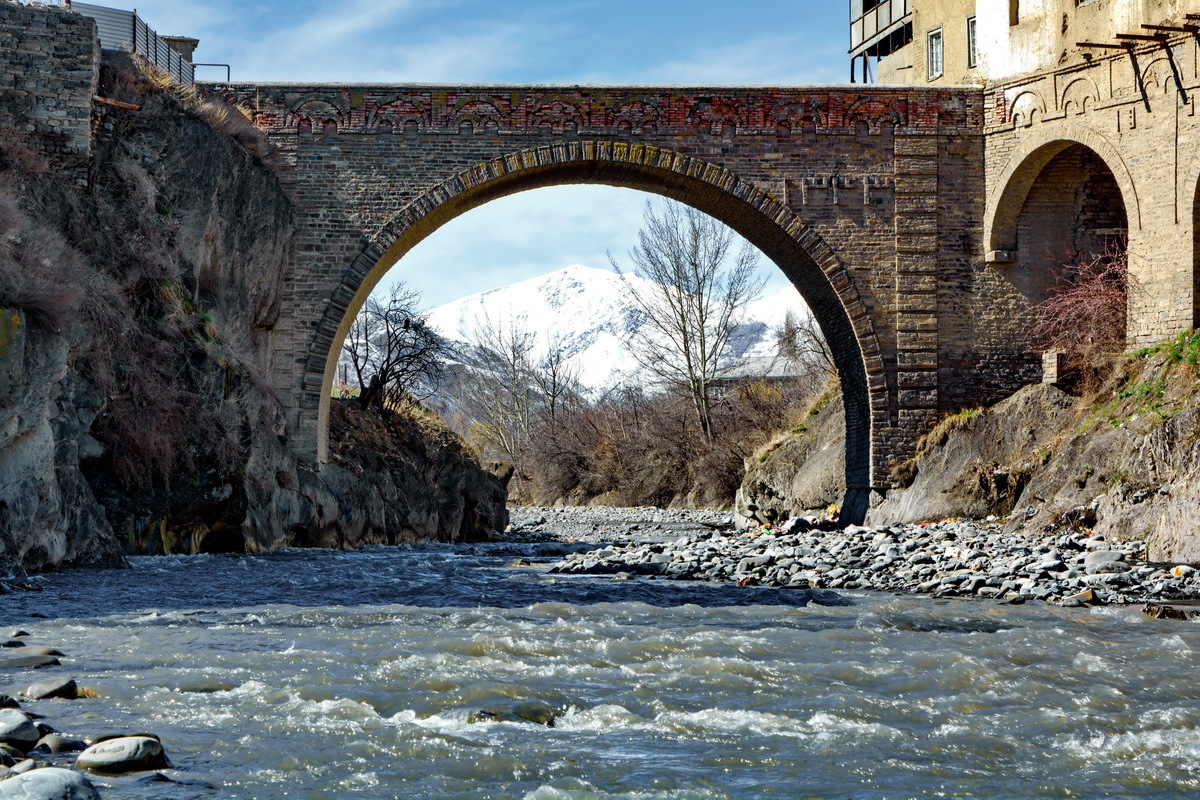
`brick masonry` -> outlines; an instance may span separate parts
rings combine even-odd
[[[912,453],[917,437],[942,413],[981,398],[970,380],[945,383],[938,372],[947,363],[969,376],[982,364],[1006,362],[1014,354],[1009,344],[984,352],[957,335],[972,328],[972,304],[957,299],[973,285],[983,213],[983,93],[978,89],[846,87],[809,89],[479,86],[302,86],[270,85],[209,85],[210,90],[250,107],[292,166],[285,177],[297,207],[300,231],[288,302],[294,326],[279,332],[280,385],[300,387],[292,408],[303,431],[321,432],[336,352],[349,319],[389,267],[427,234],[458,214],[510,192],[563,183],[603,183],[639,189],[688,202],[730,225],[757,245],[793,280],[817,315],[839,358],[847,404],[850,485],[861,491],[886,484],[890,462]],[[998,380],[993,397],[1015,387]],[[309,446],[318,458],[323,444],[315,436]]]
[[[16,135],[82,184],[86,182],[91,149],[90,129],[92,100],[98,83],[100,51],[93,20],[54,6],[27,6],[5,0],[0,5],[0,135]]]
[[[1006,253],[987,289],[997,311],[1015,318],[1040,295],[1054,247],[1060,254],[1087,235],[1128,233],[1130,270],[1137,282],[1129,300],[1128,339],[1131,346],[1157,341],[1198,325],[1200,315],[1197,291],[1197,187],[1200,176],[1200,118],[1196,114],[1197,92],[1200,88],[1200,52],[1195,36],[1182,36],[1113,56],[1093,57],[1088,63],[987,88],[985,130],[988,195],[984,235],[986,251]],[[1065,217],[1076,214],[1074,226]]]
[[[298,451],[320,461],[336,352],[350,319],[385,272],[427,234],[461,213],[512,192],[565,183],[601,183],[640,189],[689,203],[725,222],[761,248],[803,293],[833,346],[843,379],[847,416],[847,477],[853,503],[865,503],[869,489],[889,486],[889,465],[912,454],[920,435],[940,416],[964,406],[993,402],[1042,375],[1042,358],[1024,340],[1029,307],[1043,295],[1056,253],[1126,233],[1139,289],[1129,302],[1129,343],[1157,340],[1194,326],[1200,317],[1198,194],[1200,125],[1195,114],[1200,62],[1196,38],[1184,37],[985,88],[843,86],[787,88],[556,87],[550,86],[208,85],[208,90],[250,107],[289,165],[282,176],[296,205],[298,230],[284,298],[287,310],[273,335],[276,383],[297,432]],[[85,183],[100,51],[92,21],[59,8],[0,0],[0,126],[20,135]]]

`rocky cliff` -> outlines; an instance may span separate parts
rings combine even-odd
[[[504,524],[504,483],[480,468],[456,442],[412,434],[404,457],[347,471],[342,465],[316,470],[291,455],[288,430],[270,386],[273,327],[284,309],[282,289],[292,235],[291,203],[269,166],[270,148],[235,111],[205,100],[124,63],[103,66],[93,89],[107,101],[96,105],[86,170],[61,168],[61,160],[15,129],[0,138],[0,464],[0,565],[16,570],[120,562],[125,552],[257,551],[285,545],[358,545],[402,540],[471,538]]]
[[[746,460],[746,474],[735,496],[734,510],[742,525],[774,524],[794,516],[823,515],[831,505],[840,503],[845,493],[845,443],[844,409],[839,397],[835,395],[823,398],[811,411],[804,422],[791,431],[777,437]]]
[[[1148,540],[1150,560],[1200,562],[1200,366],[1200,334],[1191,333],[1116,361],[1102,385],[1078,396],[1048,384],[1029,385],[990,409],[969,409],[946,418],[924,439],[917,458],[897,466],[896,476],[906,485],[875,498],[868,516],[868,524],[998,516],[1010,531],[1042,532],[1087,529],[1113,540]],[[748,522],[770,522],[783,516],[807,513],[839,499],[838,468],[826,454],[843,446],[836,418],[832,415],[751,458],[736,510]]]

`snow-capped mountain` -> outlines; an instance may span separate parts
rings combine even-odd
[[[548,274],[456,300],[428,311],[428,323],[446,337],[467,361],[481,324],[528,331],[533,336],[535,353],[544,353],[553,341],[561,347],[572,371],[587,390],[607,387],[622,381],[644,383],[629,343],[646,320],[631,296],[625,280],[648,287],[650,282],[630,274],[624,278],[610,270],[573,265]],[[733,339],[733,358],[772,357],[775,353],[774,330],[789,309],[806,314],[804,303],[794,288],[788,286],[749,305],[743,324]]]

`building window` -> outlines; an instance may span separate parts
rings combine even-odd
[[[966,34],[967,64],[968,68],[975,68],[977,65],[976,23],[976,16],[967,17],[966,24]]]
[[[927,46],[927,79],[932,80],[941,76],[943,72],[943,34],[940,27],[928,33]]]
[[[1010,26],[1015,26],[1019,24],[1020,19],[1020,0],[1009,0],[1009,22]]]

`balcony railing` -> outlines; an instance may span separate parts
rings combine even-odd
[[[851,55],[855,57],[880,40],[900,29],[912,13],[912,0],[885,0],[872,4],[871,0],[851,0]]]
[[[194,68],[192,63],[169,45],[134,12],[67,0],[68,7],[80,14],[96,20],[101,48],[135,53],[169,74],[182,83],[192,83],[194,79]]]

